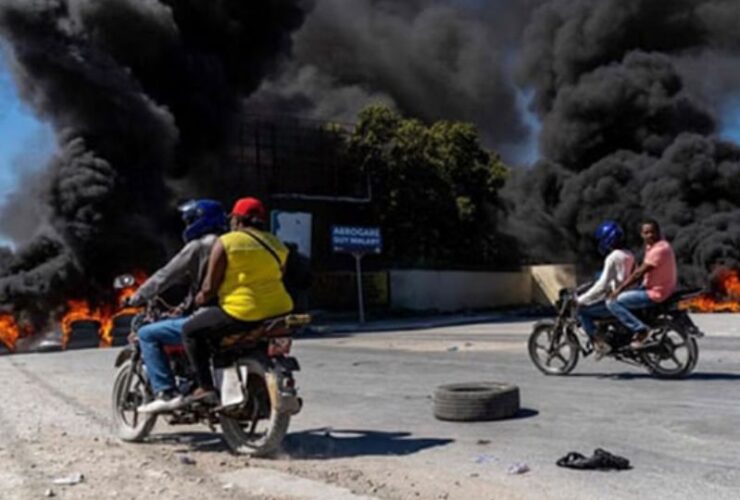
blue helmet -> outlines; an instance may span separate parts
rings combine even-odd
[[[186,225],[183,235],[184,242],[189,242],[208,234],[221,234],[227,231],[228,225],[227,219],[222,205],[217,201],[206,199],[193,200],[180,205],[179,210]]]
[[[597,239],[599,252],[604,255],[608,254],[622,239],[624,235],[624,233],[620,225],[613,221],[604,221],[597,229],[595,233],[595,238]]]

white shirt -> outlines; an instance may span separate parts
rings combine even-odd
[[[615,249],[605,258],[603,270],[599,279],[591,288],[577,298],[578,303],[582,305],[590,305],[605,299],[609,293],[613,291],[631,275],[634,269],[635,259],[632,253],[628,251],[620,249]]]

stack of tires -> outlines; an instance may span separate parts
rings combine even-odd
[[[127,344],[131,327],[131,323],[135,315],[133,314],[123,314],[115,317],[113,320],[113,325],[111,333],[113,346],[122,346]]]
[[[66,346],[66,349],[74,349],[97,348],[100,346],[101,337],[100,332],[100,322],[93,320],[79,320],[71,324],[71,334]]]

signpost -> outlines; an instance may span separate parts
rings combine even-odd
[[[382,237],[380,228],[374,227],[348,226],[332,226],[331,230],[332,244],[334,253],[345,253],[352,254],[355,258],[357,281],[359,316],[360,323],[365,323],[365,316],[363,292],[362,277],[362,269],[361,262],[363,257],[368,253],[375,254],[380,254],[382,250]]]

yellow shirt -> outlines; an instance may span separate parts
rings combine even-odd
[[[273,255],[253,237],[241,231],[234,231],[221,236],[220,240],[224,247],[227,258],[227,264],[223,281],[218,293],[220,305],[227,314],[241,321],[256,321],[286,314],[293,309],[293,302],[283,286],[281,269]],[[273,249],[280,259],[283,267],[287,258],[288,250],[276,237],[269,233],[250,229],[254,234]]]

